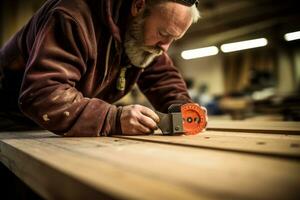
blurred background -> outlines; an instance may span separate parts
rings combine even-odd
[[[300,39],[300,14],[300,10],[295,0],[200,0],[199,9],[201,13],[201,18],[199,22],[193,25],[182,39],[173,44],[169,53],[187,83],[191,97],[197,102],[207,108],[210,119],[237,120],[300,121]],[[0,47],[17,31],[22,27],[42,4],[45,0],[0,0]],[[122,104],[139,103],[150,107],[149,103],[137,88],[116,104]]]

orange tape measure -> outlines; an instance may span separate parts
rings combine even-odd
[[[192,103],[188,103],[181,106],[181,112],[183,120],[183,126],[184,134],[187,135],[194,135],[199,133],[205,130],[207,123],[207,114],[205,109],[200,107],[199,105]]]

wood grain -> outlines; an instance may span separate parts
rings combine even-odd
[[[253,121],[221,121],[213,120],[208,122],[208,125],[207,130],[220,131],[224,131],[245,132],[264,133],[279,134],[300,135],[300,123],[298,122],[292,122],[264,121],[259,122],[259,121],[251,122]]]
[[[220,131],[208,131],[192,136],[166,136],[162,135],[140,136],[114,136],[117,137],[142,141],[176,145],[197,148],[203,148],[215,150],[227,151],[260,155],[291,158],[300,158],[300,136],[296,135],[291,136],[287,135],[271,134],[249,133],[243,133]]]
[[[247,154],[230,151],[223,151],[185,146],[174,145],[143,141],[136,141],[131,139],[107,137],[97,138],[62,138],[48,132],[30,132],[26,133],[0,133],[1,161],[23,180],[46,199],[81,199],[85,198],[94,199],[106,198],[125,199],[275,199],[297,199],[300,191],[300,163],[298,159],[289,159],[282,157],[258,156],[254,154]],[[184,137],[173,137],[168,140],[182,139]],[[197,141],[197,136],[192,138]]]
[[[102,156],[102,148],[109,146],[120,146],[115,143],[113,138],[88,138],[63,138],[57,137],[52,134],[46,133],[49,137],[45,137],[43,133],[38,133],[34,139],[31,134],[30,138],[20,139],[16,137],[13,139],[1,139],[1,161],[22,180],[42,196],[47,199],[81,199],[85,198],[92,199],[100,199],[104,198],[115,199],[127,198],[142,199],[151,199],[155,198],[163,199],[167,198],[182,199],[186,198],[191,199],[197,199],[196,195],[189,192],[189,191],[174,184],[166,182],[162,182],[158,179],[138,174],[133,170],[124,168],[100,157],[97,160],[91,153],[95,151]],[[79,153],[81,149],[88,149],[88,153]],[[96,141],[96,143],[90,142],[87,141]]]

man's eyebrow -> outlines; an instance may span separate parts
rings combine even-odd
[[[177,39],[181,38],[183,36],[181,35],[175,35],[171,33],[167,30],[163,30],[163,32],[164,32],[168,35]]]
[[[182,38],[183,34],[181,35],[176,35],[170,34],[170,36],[174,37],[176,41],[177,40],[179,39]]]

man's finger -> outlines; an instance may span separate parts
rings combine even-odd
[[[159,123],[160,120],[158,115],[152,110],[151,109],[144,106],[141,106],[141,110],[140,110],[142,114],[143,114],[149,117],[155,121],[157,123]]]
[[[151,118],[145,115],[142,115],[138,118],[139,122],[140,123],[146,127],[152,130],[156,130],[157,128],[157,123]]]
[[[152,132],[151,130],[142,124],[138,123],[140,124],[137,124],[135,128],[139,131],[137,132],[143,134],[148,134]]]

